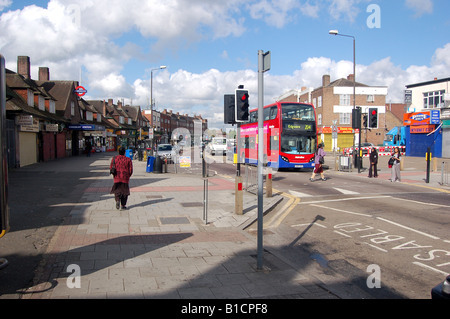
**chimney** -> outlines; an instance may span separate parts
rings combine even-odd
[[[49,68],[47,67],[39,67],[39,81],[46,82],[50,80]]]
[[[119,100],[117,105],[119,109],[120,108],[121,110],[122,106],[122,101]]]
[[[348,75],[347,80],[348,78],[348,80],[353,82],[354,80],[354,76],[355,75],[352,74]]]
[[[113,106],[113,99],[108,99],[108,106]]]
[[[21,75],[27,79],[29,79],[31,78],[30,73],[30,58],[27,56],[19,56],[18,59],[17,73]]]
[[[328,86],[330,83],[330,75],[323,75],[322,83],[323,81],[322,86],[324,87]]]
[[[103,117],[106,117],[106,103],[104,99],[102,105]]]

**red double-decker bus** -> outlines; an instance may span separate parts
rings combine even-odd
[[[264,157],[263,161],[270,167],[279,168],[314,168],[314,156],[317,146],[317,130],[315,109],[311,104],[287,102],[278,102],[264,107]],[[258,109],[250,110],[250,122],[240,125],[240,162],[257,165],[258,159]]]

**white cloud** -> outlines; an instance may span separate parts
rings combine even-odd
[[[330,2],[328,9],[330,16],[336,20],[343,20],[341,19],[347,20],[350,22],[354,22],[356,18],[360,11],[357,5],[363,2],[367,2],[367,0],[329,0]]]
[[[433,12],[433,1],[431,0],[406,0],[406,6],[416,12],[416,16],[419,17],[423,15],[424,14],[429,14]]]
[[[257,2],[250,5],[250,14],[253,19],[262,19],[269,25],[281,28],[292,20],[295,16],[295,12],[299,11],[301,6],[298,0],[264,0]]]
[[[0,12],[4,10],[4,9],[8,7],[12,4],[12,0],[0,0]]]

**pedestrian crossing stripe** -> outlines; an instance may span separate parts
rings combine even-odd
[[[289,193],[294,196],[302,198],[305,198],[314,197],[314,195],[312,195],[295,191],[291,190],[289,190]],[[335,190],[345,195],[359,195],[360,193],[344,189],[338,188],[332,188]]]

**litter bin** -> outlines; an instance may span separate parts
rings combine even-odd
[[[162,158],[161,160],[160,156],[156,156],[155,158],[154,167],[153,173],[162,173]]]
[[[133,150],[131,149],[127,149],[126,152],[125,156],[131,159],[133,159]]]
[[[155,157],[150,157],[150,155],[147,159],[147,165],[146,172],[149,173],[153,172],[154,167]]]

